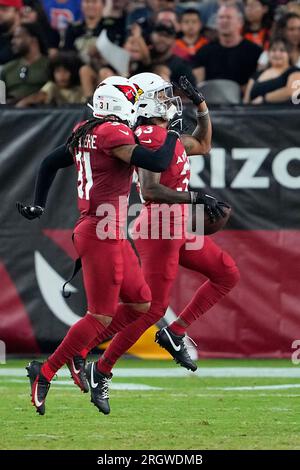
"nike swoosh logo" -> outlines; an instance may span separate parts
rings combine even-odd
[[[119,131],[126,135],[129,135],[129,132],[128,131],[124,131],[120,129],[119,130]]]
[[[152,140],[150,139],[146,140],[142,140],[139,142],[146,143],[152,143]]]
[[[176,346],[168,331],[167,330],[166,328],[165,331],[165,332],[171,344],[175,351],[179,352],[181,348],[180,344],[179,346]]]
[[[37,393],[38,385],[37,383],[35,390],[34,396],[34,400],[36,407],[41,407],[43,404],[43,402],[40,402],[38,399]]]
[[[75,366],[73,359],[72,361],[72,367],[75,373],[75,374],[79,374],[80,373],[80,369],[76,369]]]
[[[92,388],[96,388],[98,385],[98,383],[95,383],[94,380],[94,376],[93,378],[94,372],[94,363],[92,363],[91,370],[91,384]]]

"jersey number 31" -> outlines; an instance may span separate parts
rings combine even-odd
[[[78,198],[83,199],[90,200],[90,191],[93,185],[92,171],[90,161],[90,152],[86,151],[79,151],[76,155],[76,159],[78,171]]]

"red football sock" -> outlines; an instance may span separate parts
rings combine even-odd
[[[69,330],[65,338],[55,351],[48,359],[42,367],[41,372],[49,382],[58,370],[70,359],[74,356],[79,354],[83,349],[88,344],[106,328],[94,317],[90,314],[86,314],[83,318],[74,324]]]
[[[133,345],[148,328],[162,318],[165,312],[163,307],[161,305],[157,305],[153,302],[150,309],[147,313],[143,313],[139,318],[124,328],[115,336],[108,348],[97,363],[97,369],[101,372],[107,375],[110,374],[113,367],[117,360]]]
[[[83,349],[80,354],[84,359],[88,355],[89,351],[96,347],[103,341],[108,338],[109,338],[115,334],[130,323],[137,319],[142,313],[135,310],[129,306],[125,304],[119,304],[116,313],[113,318],[111,323],[105,330],[101,331],[100,335],[95,338],[89,345],[88,347]]]
[[[176,322],[178,321],[174,321],[169,327],[171,331],[175,334],[180,336],[185,334],[186,328],[186,326],[181,325]]]
[[[206,281],[196,292],[194,296],[190,302],[178,317],[180,319],[188,326],[210,309],[235,286],[239,279],[239,273],[237,269],[231,269],[219,279],[214,278],[214,283],[210,280]],[[184,334],[186,328],[179,324],[177,321],[171,324],[169,328],[176,334],[180,335]]]
[[[50,364],[49,366],[48,362],[45,362],[42,367],[41,370],[42,373],[45,378],[50,382],[54,375],[55,375],[56,371],[51,369]]]

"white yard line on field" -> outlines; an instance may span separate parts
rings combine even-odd
[[[158,387],[150,386],[142,384],[126,383],[111,383],[110,385],[110,389],[115,390],[126,390],[126,391],[130,390],[137,391],[135,390],[142,391],[146,391],[161,390],[164,388]],[[52,382],[52,386],[56,387],[57,386],[66,386],[74,388],[74,390],[77,390],[74,386],[73,382],[70,380],[58,380]],[[19,379],[9,378],[5,381],[8,383],[26,383],[29,382],[25,379]]]
[[[279,390],[283,389],[300,388],[300,384],[281,384],[279,385],[272,385],[252,386],[239,386],[233,387],[235,386],[229,387],[207,387],[207,389],[212,390],[234,391],[244,391],[265,390]]]
[[[161,378],[184,377],[188,376],[224,378],[240,378],[244,377],[249,378],[300,378],[300,367],[284,367],[280,368],[272,367],[204,367],[200,367],[197,371],[193,373],[179,367],[177,368],[114,368],[114,378],[133,378],[144,377]],[[24,368],[8,368],[0,366],[0,377],[3,376],[23,377],[26,372]],[[67,369],[63,369],[58,372],[58,377],[69,377],[70,373]]]

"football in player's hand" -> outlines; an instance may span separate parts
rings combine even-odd
[[[223,229],[226,225],[231,215],[231,207],[226,207],[225,205],[222,209],[225,214],[225,216],[219,218],[213,222],[210,219],[207,213],[205,211],[204,214],[204,235],[210,235],[215,233]]]
[[[207,212],[204,210],[204,235],[210,235],[215,233],[223,229],[226,225],[231,215],[232,211],[230,207],[223,206],[222,209],[225,215],[226,216],[218,218],[214,221],[211,220]],[[203,228],[202,224],[196,224],[196,206],[194,206],[192,214],[188,223],[188,227],[189,227],[188,231],[199,235],[203,235]]]

